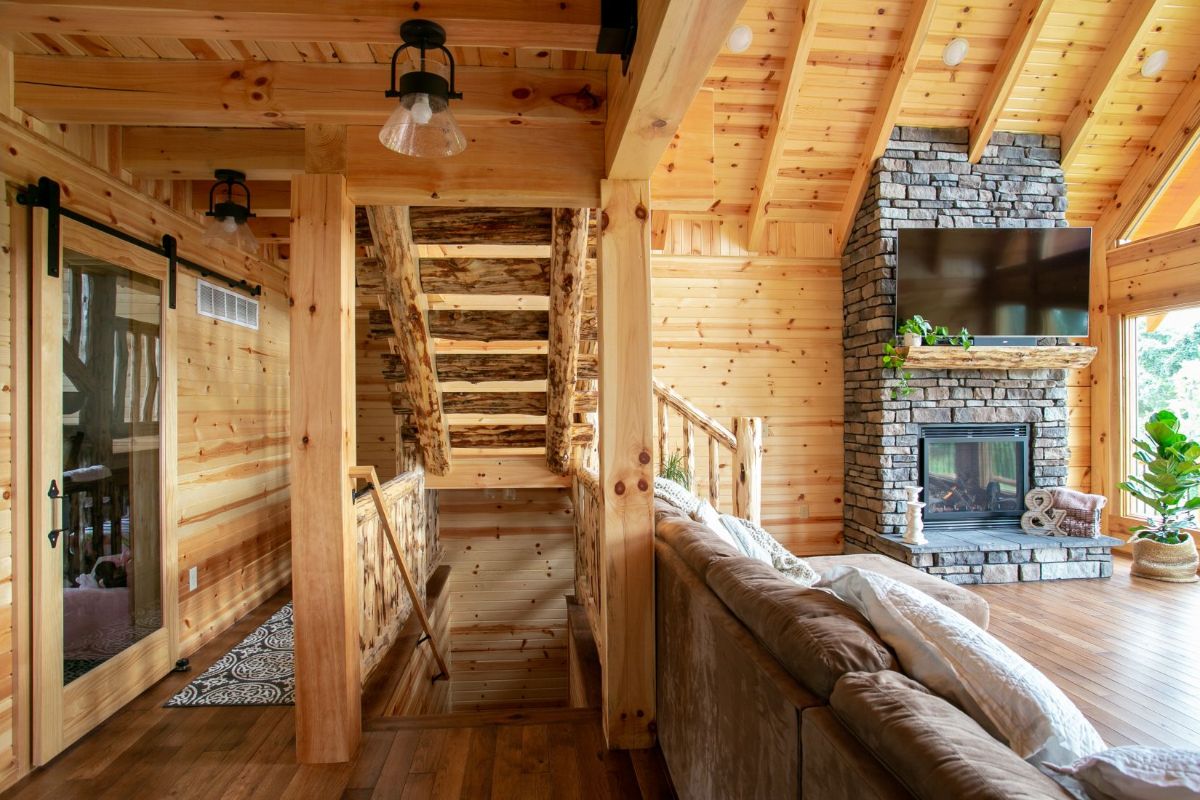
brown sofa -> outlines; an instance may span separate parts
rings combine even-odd
[[[859,613],[825,592],[799,587],[765,564],[743,556],[705,527],[660,501],[656,507],[656,562],[658,682],[658,738],[675,786],[683,799],[804,798],[811,800],[857,800],[905,798],[1007,800],[1062,800],[1069,795],[995,739],[961,711],[902,674],[894,655]],[[988,606],[979,596],[880,556],[843,556],[810,560],[819,571],[840,562],[888,573],[928,593],[986,627]]]

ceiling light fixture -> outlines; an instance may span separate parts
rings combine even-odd
[[[1151,53],[1143,62],[1141,68],[1141,73],[1144,78],[1152,78],[1158,76],[1165,68],[1168,62],[1169,54],[1167,50],[1163,49],[1159,49]]]
[[[949,67],[958,67],[965,59],[969,50],[969,43],[967,39],[960,37],[956,37],[948,42],[945,47],[942,54],[942,59],[945,65]]]
[[[439,157],[456,155],[466,149],[466,139],[449,109],[450,99],[461,99],[463,95],[455,90],[455,67],[453,57],[445,46],[446,34],[441,25],[425,20],[408,20],[401,25],[400,34],[404,43],[394,51],[391,61],[391,81],[386,97],[399,99],[398,106],[381,130],[379,136],[380,142],[389,149],[401,154],[417,157]],[[401,53],[411,47],[420,51],[419,68],[404,74],[397,85],[397,62]],[[426,69],[426,53],[430,50],[440,50],[448,60],[449,80]]]
[[[746,51],[751,46],[753,39],[753,30],[747,25],[742,24],[734,27],[728,36],[726,44],[729,51],[733,53],[741,53]]]
[[[252,252],[257,251],[258,243],[246,222],[255,215],[251,210],[250,192],[245,182],[245,173],[229,169],[216,169],[215,174],[216,181],[209,191],[209,208],[205,215],[211,219],[207,224],[201,240],[203,244],[211,246],[219,242],[231,245]],[[218,191],[224,189],[224,200],[216,202]],[[244,196],[244,204],[237,199],[238,189]]]

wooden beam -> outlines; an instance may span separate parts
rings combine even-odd
[[[452,209],[441,207],[412,207],[410,211],[414,240],[419,244],[441,244],[445,245],[478,244],[547,245],[551,239],[551,208],[474,208]]]
[[[521,47],[594,51],[599,28],[599,0],[498,0],[480,3],[476,0],[423,0],[419,3],[399,4],[385,0],[304,0],[284,3],[277,0],[127,0],[116,5],[110,0],[70,0],[48,3],[37,0],[10,0],[0,3],[0,14],[7,30],[68,36],[187,37],[198,39],[367,43],[399,43],[399,27],[408,18],[434,19],[446,29],[449,44],[460,47]]]
[[[293,600],[295,622],[296,732],[297,759],[302,763],[349,762],[355,755],[361,734],[361,686],[358,620],[360,614],[356,527],[349,470],[355,465],[355,389],[353,259],[353,207],[347,194],[345,178],[338,175],[305,175],[294,178],[292,192],[293,237],[290,283],[290,452]]]
[[[546,339],[549,332],[548,312],[542,311],[459,311],[439,310],[427,312],[429,329],[434,337],[454,340],[481,341],[513,341]]]
[[[1120,79],[1128,74],[1128,69],[1166,6],[1166,0],[1133,0],[1124,14],[1119,27],[1093,68],[1076,104],[1064,124],[1061,135],[1061,162],[1064,172],[1068,172],[1090,137],[1091,131],[1102,110],[1113,96]]]
[[[1110,242],[1120,239],[1162,190],[1193,142],[1200,133],[1200,69],[1193,74],[1145,147],[1129,170],[1123,182],[1103,211],[1095,227],[1094,247],[1103,248]]]
[[[271,181],[288,179],[303,172],[305,167],[305,135],[303,130],[275,130],[151,127],[128,127],[123,130],[121,163],[123,168],[141,178],[212,180],[214,171],[219,168],[237,169],[245,173],[249,179]]]
[[[969,125],[969,139],[968,158],[973,163],[977,163],[981,158],[1032,50],[1039,38],[1052,9],[1052,0],[1025,0],[1019,12],[1015,27],[1006,42],[1004,49]]]
[[[687,112],[655,171],[651,182],[653,211],[660,214],[670,211],[693,212],[709,212],[716,202],[715,179],[715,90],[706,88],[700,90]]]
[[[447,489],[525,488],[553,488],[570,487],[571,477],[557,475],[548,470],[543,454],[508,454],[499,455],[456,454],[453,470],[445,476],[426,476],[426,488],[434,490]]]
[[[649,187],[646,181],[607,180],[603,183],[599,239],[600,369],[600,484],[603,491],[600,565],[604,647],[602,717],[609,747],[624,749],[650,748],[655,743],[655,666],[652,340]]]
[[[377,126],[348,126],[346,143],[347,157],[346,169],[353,201],[360,205],[514,206],[594,207],[598,201],[598,185],[603,169],[602,132],[598,125],[578,124],[544,128],[517,126],[486,128],[462,126],[470,144],[465,152],[451,159],[424,159],[398,155],[379,144]],[[123,167],[141,178],[211,180],[214,168],[225,167],[245,171],[251,180],[279,180],[304,171],[305,161],[304,131],[225,128],[124,128]]]
[[[550,259],[441,259],[427,258],[421,260],[421,281],[426,293],[547,296],[550,292]]]
[[[748,248],[752,251],[760,251],[766,226],[768,208],[778,176],[778,163],[786,146],[788,135],[796,110],[796,99],[806,71],[817,27],[816,19],[823,0],[802,0],[797,11],[797,17],[787,53],[769,127],[753,203],[750,210]]]
[[[386,302],[393,326],[399,334],[395,341],[407,375],[405,386],[411,403],[419,434],[418,439],[427,471],[435,475],[445,474],[450,469],[450,448],[447,422],[443,413],[442,397],[436,374],[436,362],[432,339],[422,305],[416,249],[411,236],[406,208],[388,207],[368,207],[367,212],[373,236],[384,267],[383,279]]]
[[[384,97],[388,66],[374,63],[325,63],[270,61],[155,60],[31,55],[15,56],[15,104],[41,121],[144,126],[259,127],[302,127],[315,122],[382,126],[396,104]],[[468,66],[456,68],[456,85],[465,97],[453,104],[455,119],[477,126],[519,125],[525,127],[599,121],[605,119],[605,73],[594,71]]]
[[[517,415],[542,416],[546,414],[546,394],[541,392],[445,392],[446,414]]]
[[[537,424],[482,424],[478,425],[453,425],[450,429],[450,437],[452,448],[509,448],[514,449],[543,448],[546,443],[546,426]],[[592,441],[593,429],[588,425],[578,424],[571,426],[569,431],[573,444],[582,445]]]
[[[899,42],[857,165],[842,208],[834,225],[836,249],[839,253],[845,246],[864,196],[875,162],[885,151],[899,113],[905,91],[917,69],[919,54],[927,37],[935,12],[936,0],[914,0],[910,9],[910,17]]]
[[[502,381],[544,381],[547,377],[547,356],[543,354],[515,354],[495,353],[491,354],[442,354],[437,357],[438,380],[443,382],[452,381],[479,383]],[[398,354],[386,353],[382,355],[383,361],[383,377],[389,381],[405,382],[406,378],[402,360]]]
[[[587,209],[554,209],[550,290],[548,380],[547,391],[547,421],[545,441],[547,462],[552,471],[562,475],[571,472],[571,459],[574,442],[572,435],[573,410],[578,357],[588,244],[588,224],[589,214]]]
[[[610,100],[604,135],[605,175],[610,178],[649,179],[704,81],[746,0],[641,0],[638,4],[638,32],[628,71],[623,74],[619,58],[610,62],[607,86]],[[591,204],[560,203],[564,206],[577,205],[595,207]]]

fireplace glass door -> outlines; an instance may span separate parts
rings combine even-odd
[[[1005,522],[1018,519],[1023,511],[1029,471],[1028,458],[1029,433],[1026,426],[972,426],[926,426],[921,430],[923,486],[926,505],[924,516],[928,524],[977,524],[981,521]]]

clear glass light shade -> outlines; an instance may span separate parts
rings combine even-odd
[[[245,251],[254,252],[258,250],[258,241],[245,222],[239,223],[233,216],[219,217],[209,217],[201,240],[203,244],[211,246],[219,243],[223,243],[237,247]]]
[[[456,155],[466,148],[467,141],[449,109],[447,100],[436,95],[421,93],[412,93],[402,96],[397,107],[381,130],[379,137],[382,144],[389,149],[401,154],[418,157],[440,157]]]

